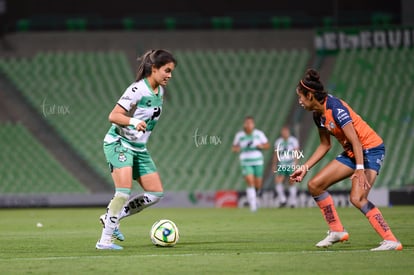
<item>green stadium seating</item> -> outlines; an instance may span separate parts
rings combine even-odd
[[[179,64],[167,89],[163,113],[148,146],[163,180],[166,191],[189,190],[243,189],[245,185],[239,167],[238,155],[231,152],[231,146],[235,133],[240,130],[245,116],[254,114],[257,127],[265,132],[272,144],[279,134],[280,129],[285,122],[290,109],[296,97],[294,89],[309,59],[309,53],[305,50],[276,51],[272,50],[252,50],[186,51],[175,51]],[[135,79],[125,55],[119,52],[54,52],[38,53],[34,58],[9,59],[0,61],[0,66],[31,103],[74,149],[94,167],[112,185],[102,150],[102,140],[110,124],[107,120],[107,116],[127,86]],[[206,138],[207,144],[195,144],[195,133]],[[273,152],[270,150],[265,152],[265,159],[267,163]]]
[[[28,19],[19,19],[18,21],[17,19],[16,26],[16,30],[20,32],[22,32],[29,31],[31,26],[31,21]]]
[[[227,16],[224,16],[220,17],[212,17],[211,20],[211,24],[213,29],[232,29],[233,25],[233,20],[231,17]]]
[[[66,26],[69,31],[85,31],[87,26],[87,20],[84,18],[70,18],[66,20]]]
[[[288,16],[272,16],[270,19],[271,27],[275,29],[287,29],[291,28],[292,22],[292,18]]]
[[[129,64],[124,54],[118,52],[100,53],[80,53],[67,52],[63,53],[39,53],[31,59],[12,59],[0,62],[0,67],[9,77],[34,107],[61,135],[67,141],[79,152],[81,156],[95,167],[97,171],[107,178],[108,184],[112,185],[102,149],[102,141],[105,134],[110,125],[107,118],[109,113],[127,85],[133,78]]]
[[[410,160],[414,149],[412,139],[414,135],[413,121],[414,117],[414,96],[412,92],[414,85],[414,53],[413,49],[375,49],[373,50],[363,50],[341,51],[337,57],[330,81],[330,85],[333,89],[332,93],[348,102],[352,108],[364,118],[383,138],[386,148],[386,154],[384,165],[379,174],[375,187],[388,187],[392,189],[397,189],[413,182],[414,178],[412,171],[413,166]],[[318,136],[315,129],[310,135],[304,149],[306,154],[311,154],[318,143]],[[320,168],[343,150],[334,140],[334,146],[325,158],[320,162]],[[350,186],[350,179],[337,184],[333,188],[341,189]],[[308,176],[310,178],[319,169],[312,169]]]
[[[126,17],[122,19],[122,24],[124,29],[127,30],[133,30],[135,28],[135,24],[134,19],[129,17]]]
[[[165,28],[168,30],[172,30],[176,29],[177,22],[176,18],[172,17],[168,17],[164,18],[164,20]]]
[[[174,52],[180,64],[174,73],[174,77],[168,87],[168,93],[163,114],[151,138],[149,147],[163,177],[167,190],[198,190],[243,189],[245,185],[241,176],[237,154],[231,153],[231,146],[235,133],[240,129],[246,115],[255,115],[257,128],[262,129],[273,143],[288,115],[289,109],[296,97],[293,88],[304,69],[309,57],[308,52],[303,50],[281,51],[242,51],[222,50],[220,51],[180,51]],[[195,145],[194,134],[206,137],[207,144]],[[272,150],[265,152],[266,163],[270,158]]]
[[[79,182],[59,164],[56,161],[53,157],[30,133],[22,124],[2,123],[0,129],[0,146],[2,149],[2,154],[0,154],[0,173],[2,176],[0,187],[0,193],[5,194],[34,193],[86,193],[88,192],[83,185]]]

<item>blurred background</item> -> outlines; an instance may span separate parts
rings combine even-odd
[[[245,185],[239,166],[238,156],[230,151],[235,132],[241,130],[244,117],[251,114],[255,117],[256,127],[266,134],[271,144],[278,138],[283,125],[288,125],[298,139],[305,158],[309,157],[318,144],[318,135],[310,115],[298,106],[295,88],[307,67],[320,70],[326,89],[349,103],[384,139],[387,153],[384,166],[377,180],[373,194],[380,205],[414,204],[414,167],[412,163],[414,128],[414,51],[414,3],[408,0],[390,1],[301,1],[275,1],[257,0],[253,2],[184,0],[147,2],[122,0],[114,1],[82,0],[62,1],[42,0],[0,0],[0,207],[89,206],[106,205],[113,193],[113,185],[102,150],[103,138],[110,125],[107,118],[116,102],[134,78],[137,57],[149,49],[164,48],[172,51],[178,60],[178,66],[168,87],[162,116],[150,139],[148,147],[158,168],[167,194],[161,206],[199,207],[220,207],[218,200],[225,201],[234,206],[243,206]],[[278,200],[273,191],[274,169],[271,165],[272,150],[264,151],[266,166],[262,207],[278,207]],[[346,206],[350,180],[344,180],[332,188],[338,202]],[[310,206],[313,202],[306,191],[306,181],[299,184],[299,207]],[[326,158],[307,175],[308,179],[321,167],[342,151],[336,142]]]

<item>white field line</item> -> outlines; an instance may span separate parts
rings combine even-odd
[[[332,253],[341,254],[364,253],[385,253],[383,252],[372,252],[368,250],[351,250],[341,251],[321,250],[319,251],[292,251],[280,252],[282,251],[274,252],[249,252],[217,253],[196,253],[174,254],[145,254],[141,255],[137,254],[133,255],[123,255],[121,251],[113,251],[115,255],[96,255],[74,256],[50,257],[39,257],[21,258],[1,259],[0,257],[0,262],[17,261],[42,261],[65,260],[75,260],[88,259],[121,258],[139,258],[162,257],[186,257],[209,256],[214,256],[239,255],[289,255],[312,254],[321,254]],[[411,251],[411,249],[405,249],[402,251]]]

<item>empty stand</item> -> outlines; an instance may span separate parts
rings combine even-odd
[[[27,131],[25,127],[19,124],[2,123],[0,129],[2,154],[0,154],[0,160],[1,164],[0,169],[1,178],[0,193],[5,194],[9,194],[26,193],[30,194],[35,193],[88,193],[85,187],[80,183],[58,163],[36,139]]]

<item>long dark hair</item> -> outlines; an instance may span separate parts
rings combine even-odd
[[[308,93],[312,93],[314,96],[317,101],[322,102],[326,99],[327,93],[324,89],[324,87],[320,80],[320,76],[318,72],[314,69],[308,69],[306,72],[304,77],[299,81],[298,86],[299,91],[303,93],[304,96],[307,96]]]
[[[177,61],[169,51],[162,49],[156,50],[150,50],[148,51],[137,59],[139,63],[136,76],[136,82],[151,75],[152,71],[152,66],[158,69],[167,64],[172,62],[177,67]]]

